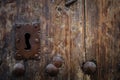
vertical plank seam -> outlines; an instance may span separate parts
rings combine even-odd
[[[84,34],[83,32],[84,36],[84,62],[87,58],[86,57],[86,12],[85,14],[86,10],[86,8],[85,10],[86,6],[85,3],[86,5],[86,0],[83,0],[83,24]],[[84,74],[83,76],[83,80],[86,80],[86,76]]]
[[[86,58],[86,12],[85,14],[86,10],[86,6],[85,3],[86,5],[86,0],[82,0],[85,2],[83,2],[84,8],[83,7],[84,11],[83,9],[84,13],[84,18],[83,16],[84,20],[83,18],[84,24],[83,22],[84,32],[84,43],[85,55],[85,60]]]

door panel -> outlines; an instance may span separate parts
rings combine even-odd
[[[84,23],[83,0],[79,0],[79,1],[73,4],[68,7],[65,7],[65,1],[55,0],[57,1],[51,0],[20,0],[18,1],[14,1],[10,3],[9,3],[2,1],[1,6],[1,29],[0,27],[1,33],[1,46],[4,45],[1,49],[1,59],[3,62],[1,65],[1,75],[0,79],[3,80],[49,80],[64,80],[83,79],[83,75],[80,64],[81,65],[84,59],[84,32],[83,23]],[[40,60],[36,61],[37,60],[16,60],[14,57],[15,51],[14,30],[14,24],[30,24],[37,23],[35,22],[40,23],[40,34],[39,32],[40,40]],[[62,66],[59,70],[60,70],[58,76],[54,77],[50,77],[49,75],[45,73],[45,69],[48,64],[52,63],[52,58],[57,55],[61,55],[61,56],[64,60],[64,62]],[[25,67],[25,71],[26,69],[25,75],[21,77],[15,77],[12,73],[14,66],[17,63],[22,63]],[[4,68],[6,69],[4,72]]]
[[[90,60],[94,59],[97,63],[97,70],[96,74],[91,76],[92,80],[119,80],[120,78],[118,77],[119,73],[118,69],[119,57],[119,39],[118,34],[119,36],[119,30],[118,25],[120,22],[120,20],[117,18],[120,18],[119,11],[120,13],[120,9],[118,8],[120,5],[120,1],[118,0],[86,0],[85,8],[86,20],[86,54],[86,60]]]
[[[118,80],[120,79],[119,74],[120,76],[119,68],[118,64],[120,64],[119,56],[120,48],[120,43],[119,36],[120,30],[119,26],[120,20],[120,8],[119,10],[120,5],[120,1],[118,0],[78,0],[66,7],[64,2],[68,0],[1,0],[0,3],[0,80]],[[39,48],[40,59],[38,60],[27,60],[25,59],[19,60],[14,59],[16,47],[15,44],[15,32],[14,34],[15,28],[14,24],[33,24],[35,23],[39,23],[40,31],[39,30],[40,44],[40,50]],[[53,63],[53,58],[56,56],[60,56],[63,60],[62,67],[59,68],[59,73],[54,77],[50,77],[46,72],[46,67],[47,65]],[[94,74],[88,75],[84,73],[82,69],[83,63],[88,62],[86,61],[91,61],[95,63],[97,66],[97,70]],[[25,73],[22,77],[17,77],[12,74],[12,72],[16,63],[20,63],[24,65],[25,69]]]

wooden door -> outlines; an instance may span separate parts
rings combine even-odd
[[[70,5],[66,6],[66,1],[64,0],[0,0],[0,80],[120,80],[120,0],[78,0]],[[15,24],[32,24],[37,22],[40,23],[40,34],[39,32],[40,39],[40,60],[17,60],[14,58],[15,50],[15,39],[13,31],[14,33]],[[59,73],[54,77],[50,77],[45,71],[47,65],[52,63],[52,59],[59,54],[63,59],[62,67],[59,68]],[[90,75],[84,73],[82,69],[83,63],[87,62],[85,61],[95,61],[97,68],[96,72]],[[20,63],[24,65],[25,69],[25,73],[22,77],[17,77],[12,74],[12,72],[14,69],[14,65],[18,63]]]

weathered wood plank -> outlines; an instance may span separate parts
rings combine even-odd
[[[61,72],[59,76],[58,75],[58,79],[63,80],[68,80],[77,79],[75,80],[83,79],[83,74],[82,72],[79,64],[82,63],[82,62],[84,58],[84,43],[83,45],[84,39],[84,35],[83,22],[83,18],[82,16],[84,15],[82,11],[83,7],[82,2],[82,0],[78,0],[78,2],[73,5],[72,5],[68,8],[64,6],[64,1],[56,0],[58,1],[53,1],[53,6],[51,6],[52,10],[51,9],[52,21],[52,29],[54,30],[50,32],[52,33],[53,31],[53,36],[52,41],[53,39],[52,46],[53,44],[53,49],[52,53],[53,55],[58,54],[62,55],[63,59],[64,57],[64,62],[65,62]],[[82,24],[79,24],[80,23]]]
[[[0,80],[119,80],[120,78],[120,73],[118,70],[118,65],[120,62],[120,54],[119,56],[120,50],[120,36],[119,38],[120,32],[120,0],[78,0],[73,4],[68,7],[65,7],[65,1],[63,0],[8,0],[1,0],[0,3]],[[14,40],[14,35],[13,31],[15,26],[12,26],[16,23],[22,23],[22,24],[26,23],[31,24],[37,22],[41,23],[40,24],[40,50],[40,56],[42,58],[38,61],[29,60],[25,60],[19,61],[14,59],[15,50],[14,45],[15,45]],[[45,73],[45,67],[50,63],[52,63],[52,58],[57,55],[61,55],[63,57],[64,61],[63,65],[60,69],[59,75],[55,77],[51,77]],[[82,63],[85,61],[87,61],[90,60],[96,61],[97,65],[97,72],[93,75],[89,76],[84,74],[81,69]],[[26,69],[25,75],[22,77],[16,77],[12,75],[13,66],[17,63],[23,63]]]
[[[119,27],[120,19],[117,18],[120,18],[120,8],[119,10],[120,5],[120,1],[119,0],[113,1],[115,0],[108,0],[106,1],[102,0],[101,4],[100,5],[101,9],[100,10],[100,31],[99,35],[101,40],[99,45],[100,47],[99,46],[99,51],[100,55],[103,55],[104,52],[104,56],[101,56],[100,58],[102,62],[101,61],[101,65],[103,68],[103,72],[101,69],[101,76],[103,76],[102,80],[103,79],[106,79],[111,80],[116,79],[114,80],[119,80],[120,78],[118,75],[119,75],[119,73],[117,69],[117,64],[118,66],[120,56],[119,55],[119,48],[120,50],[119,45],[120,45],[119,42],[120,41],[118,35],[119,37]],[[104,57],[104,61],[102,61],[102,57]],[[105,75],[102,74],[104,73]]]
[[[55,0],[57,1],[51,0],[13,0],[13,1],[9,3],[9,1],[1,1],[1,5],[0,12],[1,16],[0,17],[1,22],[0,25],[0,45],[0,51],[1,59],[3,62],[0,67],[1,72],[0,73],[0,80],[51,80],[76,80],[83,79],[83,74],[80,66],[84,60],[84,30],[83,26],[84,20],[83,14],[84,16],[83,8],[84,4],[83,3],[84,0],[80,0],[69,7],[65,7],[65,1]],[[13,26],[15,23],[26,24],[26,23],[31,24],[37,22],[41,23],[40,24],[40,38],[41,43],[40,45],[41,59],[40,61],[26,60],[19,61],[14,59],[15,48],[14,47],[15,43],[14,42],[14,27],[16,26]],[[64,63],[57,77],[52,77],[48,76],[45,72],[45,68],[47,64],[51,63],[51,59],[56,55],[60,55],[64,58]],[[22,63],[25,67],[26,71],[24,76],[22,77],[14,77],[12,74],[13,66],[17,63]]]
[[[71,63],[70,61],[71,65],[71,74],[72,75],[70,76],[74,75],[73,79],[72,77],[71,78],[71,80],[84,80],[84,74],[81,69],[82,64],[85,60],[85,46],[84,42],[85,44],[84,40],[85,42],[84,37],[84,32],[85,34],[84,29],[84,20],[85,22],[84,17],[85,16],[84,13],[85,15],[84,11],[84,7],[85,5],[84,0],[78,0],[76,4],[73,6],[72,5],[70,10],[72,15],[70,15],[70,20],[71,22],[69,23],[71,30],[71,45],[70,52],[71,50],[71,55],[70,59],[71,57]]]
[[[99,27],[99,10],[100,12],[99,7],[99,2],[96,0],[85,0],[85,49],[86,47],[85,51],[86,61],[94,61],[98,63],[96,64],[99,64],[98,55],[99,57],[98,53],[99,55],[98,50],[98,46],[99,48],[98,42],[99,38],[98,40],[98,35],[99,31],[98,33]],[[96,73],[92,74],[91,76],[87,76],[86,74],[86,78],[92,80],[99,80],[99,78],[98,78]]]
[[[13,63],[14,65],[13,56],[12,58],[13,53],[11,43],[12,45],[11,34],[11,30],[13,23],[14,19],[15,20],[16,9],[15,5],[16,7],[16,3],[14,3],[6,5],[4,1],[3,0],[0,4],[1,4],[0,9],[0,55],[2,62],[0,66],[0,80],[9,80],[11,75],[11,68]]]
[[[119,41],[120,41],[118,37],[119,35],[119,29],[118,24],[119,26],[119,22],[120,14],[119,16],[120,8],[119,10],[120,1],[118,0],[86,0],[86,59],[89,60],[93,59],[96,60],[98,69],[96,74],[91,77],[92,80],[94,79],[97,80],[114,80],[112,79],[119,80],[120,78],[118,77],[119,73],[118,71],[117,73],[117,66],[119,62],[119,44],[120,46]]]

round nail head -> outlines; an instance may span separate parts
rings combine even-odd
[[[18,63],[14,65],[12,73],[14,74],[12,75],[19,77],[19,76],[23,76],[25,72],[25,68],[23,64],[19,63]]]
[[[96,69],[96,67],[97,67],[95,63],[93,62],[87,61],[89,62],[84,63],[83,66],[83,70],[85,74],[91,74],[95,73]]]
[[[57,76],[58,72],[59,74],[59,69],[55,66],[52,64],[48,64],[46,67],[46,73],[50,76],[52,77]]]
[[[58,68],[60,68],[61,67],[63,63],[63,59],[59,56],[55,56],[57,57],[53,57],[53,64]]]

